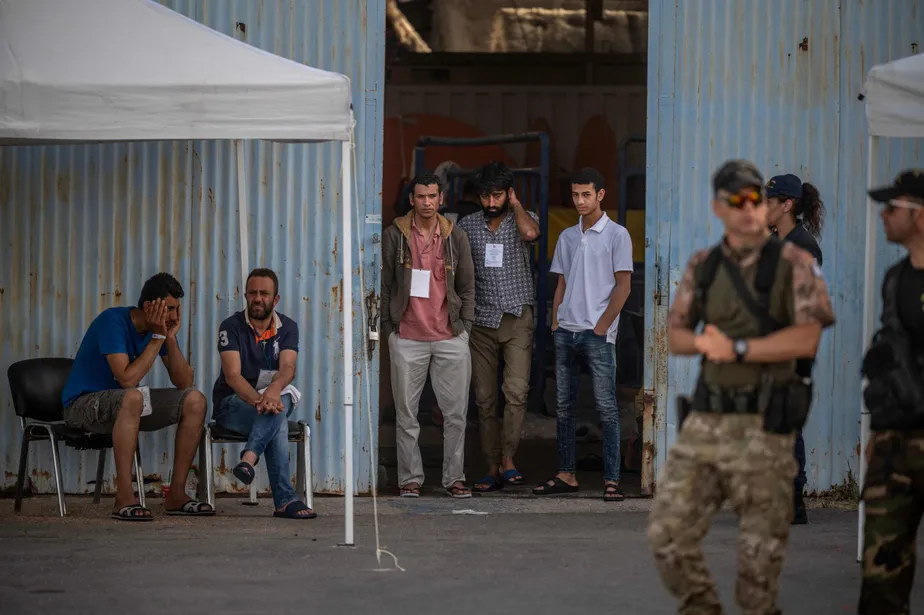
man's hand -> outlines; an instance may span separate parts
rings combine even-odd
[[[175,323],[168,329],[167,334],[168,339],[175,340],[181,325],[181,315],[180,308],[178,305],[176,313],[177,318]]]
[[[694,344],[697,351],[714,363],[728,363],[733,362],[737,359],[734,349],[733,341],[715,326],[710,324],[705,327],[703,333],[695,337]]]
[[[599,323],[594,327],[593,331],[595,335],[600,336],[606,336],[608,332],[606,328],[602,328],[600,324]]]
[[[557,318],[553,318],[551,329],[554,333],[559,327],[559,324],[557,320]]]
[[[148,326],[152,333],[160,335],[167,336],[168,332],[166,324],[166,318],[168,310],[166,304],[163,299],[157,299],[150,302],[146,302],[143,309]]]
[[[277,414],[283,410],[283,406],[279,392],[276,387],[270,386],[265,390],[256,406],[258,413]]]
[[[518,199],[516,195],[515,191],[512,187],[508,189],[508,202],[511,208],[515,209],[521,207],[521,204]]]

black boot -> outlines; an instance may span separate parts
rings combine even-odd
[[[792,521],[792,525],[799,525],[808,524],[808,519],[802,492],[800,490],[794,494],[794,513]]]

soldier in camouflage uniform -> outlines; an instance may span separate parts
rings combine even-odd
[[[783,243],[766,233],[766,208],[763,177],[750,162],[730,160],[713,176],[713,211],[724,224],[725,236],[720,246],[695,254],[686,268],[669,315],[669,343],[672,354],[703,357],[698,390],[658,481],[648,532],[658,569],[668,590],[679,600],[678,613],[688,615],[722,614],[722,608],[700,547],[715,514],[727,498],[740,518],[736,599],[744,615],[780,614],[776,602],[778,583],[793,513],[794,429],[770,420],[794,404],[787,395],[795,380],[795,360],[814,356],[823,329],[834,322],[828,291],[813,257],[790,242]],[[765,300],[762,320],[746,303],[736,284]],[[766,268],[773,276],[763,297],[758,272]],[[766,335],[763,323],[778,323],[773,332]],[[701,334],[694,333],[700,322],[707,323]],[[763,255],[774,249],[772,260]]]
[[[909,599],[915,574],[917,530],[924,511],[924,409],[920,403],[921,389],[915,386],[915,377],[920,375],[921,356],[924,351],[924,170],[910,170],[900,174],[893,185],[869,191],[872,199],[884,205],[881,215],[887,239],[906,248],[909,255],[886,273],[883,289],[882,339],[877,335],[864,361],[864,372],[870,381],[864,393],[870,413],[871,435],[866,452],[869,463],[861,495],[865,505],[864,548],[862,563],[863,580],[858,612],[862,615],[906,615],[910,612]],[[892,364],[881,353],[880,340],[891,349],[918,359],[907,362],[907,372],[895,373],[886,368],[882,374],[870,374],[875,366]],[[904,399],[901,392],[917,391],[918,401]],[[897,335],[905,344],[888,339],[888,335]],[[899,381],[890,381],[889,376],[897,377]]]

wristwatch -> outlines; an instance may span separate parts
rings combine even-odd
[[[733,349],[736,356],[736,361],[739,363],[743,363],[746,355],[748,351],[748,344],[747,340],[743,339],[736,339],[733,344]]]
[[[155,334],[157,333],[153,334],[152,335],[152,339],[166,340],[166,336],[161,334]]]

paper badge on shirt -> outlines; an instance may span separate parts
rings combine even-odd
[[[504,244],[497,244],[489,243],[485,245],[485,266],[492,268],[499,268],[503,266],[503,262]]]
[[[429,270],[417,269],[412,269],[412,274],[410,296],[418,298],[429,299],[430,295],[430,277],[431,273]]]

